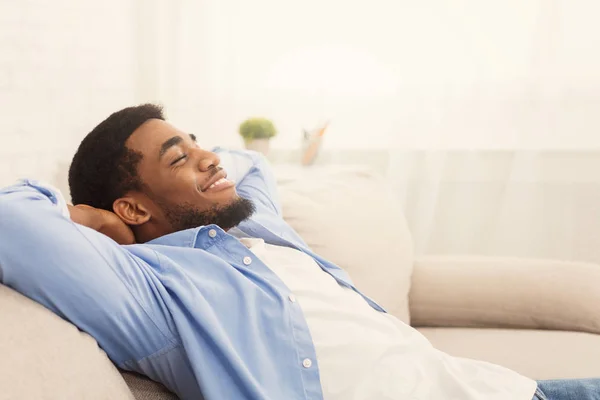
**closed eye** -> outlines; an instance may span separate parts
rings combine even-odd
[[[170,166],[173,166],[181,161],[186,159],[187,158],[187,154],[183,154],[183,155],[179,157],[170,163]]]

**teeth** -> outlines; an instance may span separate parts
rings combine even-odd
[[[222,178],[220,179],[211,185],[209,186],[209,190],[210,189],[223,183],[227,182],[228,181],[224,178]]]

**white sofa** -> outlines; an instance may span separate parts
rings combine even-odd
[[[367,170],[356,169],[312,168],[304,171],[281,168],[278,173],[284,216],[315,250],[347,269],[357,285],[399,318],[414,325],[439,348],[453,355],[482,359],[509,367],[535,379],[587,377],[600,377],[600,266],[579,263],[474,257],[426,257],[414,261],[410,234],[403,216],[387,188],[386,182]],[[119,373],[93,339],[45,309],[6,287],[0,286],[0,400],[39,399],[130,399],[159,400],[176,398],[160,385],[134,374]]]

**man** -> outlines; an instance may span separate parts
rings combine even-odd
[[[29,180],[0,191],[0,281],[42,304],[95,338],[114,363],[124,369],[138,372],[162,383],[183,399],[323,399],[474,400],[587,399],[600,398],[600,382],[592,380],[536,383],[509,370],[483,362],[452,357],[434,349],[422,335],[390,315],[354,287],[346,272],[312,252],[298,235],[283,221],[273,178],[265,160],[256,153],[201,149],[192,135],[180,131],[164,121],[162,110],[152,104],[117,111],[100,124],[82,141],[70,168],[69,181],[74,206],[67,206],[57,190]]]

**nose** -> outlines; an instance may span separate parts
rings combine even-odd
[[[210,151],[200,150],[201,152],[198,167],[200,171],[205,172],[209,171],[211,169],[218,167],[221,161],[219,156],[215,153]]]

